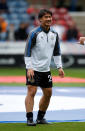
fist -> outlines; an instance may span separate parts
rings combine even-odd
[[[84,45],[85,37],[80,37],[79,41],[81,45]]]
[[[63,69],[61,68],[58,69],[59,73],[59,75],[62,79],[63,78],[65,74],[64,73]]]

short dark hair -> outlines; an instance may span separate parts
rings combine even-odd
[[[52,12],[49,10],[45,9],[41,9],[38,15],[38,19],[42,18],[44,15],[48,13],[49,14],[52,16]]]

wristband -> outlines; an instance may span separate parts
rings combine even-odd
[[[85,46],[85,42],[84,40],[84,44]]]

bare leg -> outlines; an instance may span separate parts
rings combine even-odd
[[[42,88],[43,94],[43,95],[39,103],[39,109],[37,117],[37,124],[48,124],[48,122],[44,119],[43,119],[47,109],[49,105],[50,100],[52,93],[52,88]]]
[[[52,88],[42,88],[43,94],[43,95],[39,103],[39,109],[40,111],[44,111],[44,113],[47,109],[49,105],[50,100],[52,93]]]
[[[27,95],[25,99],[25,102],[26,112],[32,112],[33,111],[34,101],[34,97],[36,93],[37,89],[37,87],[35,86],[30,85],[28,86]]]

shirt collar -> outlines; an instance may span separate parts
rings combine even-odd
[[[46,33],[48,33],[50,31],[50,27],[48,31],[44,28],[45,27],[40,26],[42,30]]]

